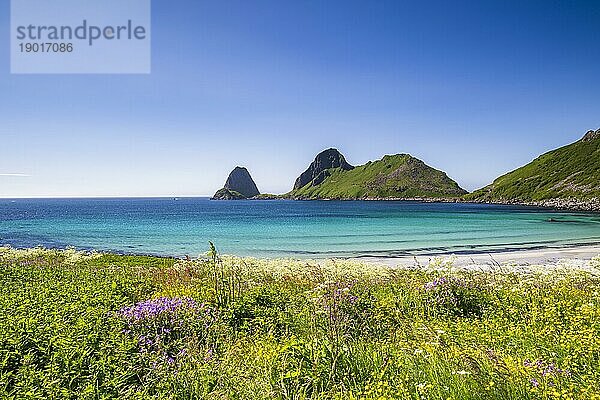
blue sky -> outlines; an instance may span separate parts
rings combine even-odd
[[[152,73],[148,75],[10,75],[9,51],[9,1],[0,0],[0,32],[5,32],[0,44],[0,197],[51,196],[93,196],[210,195],[221,186],[232,168],[239,164],[248,167],[262,192],[286,192],[320,149],[338,147],[353,165],[380,158],[384,154],[409,153],[450,175],[467,189],[475,189],[546,151],[576,140],[588,129],[600,128],[600,3],[592,1],[246,1],[152,1]]]

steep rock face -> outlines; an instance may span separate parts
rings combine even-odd
[[[600,129],[599,129],[595,131],[591,130],[588,131],[581,140],[585,142],[590,142],[600,138]]]
[[[212,199],[231,200],[249,198],[259,195],[260,193],[248,170],[244,167],[236,167],[230,174],[223,188],[216,192]]]
[[[345,171],[352,170],[354,167],[347,162],[342,154],[337,149],[331,148],[318,154],[315,159],[310,165],[307,170],[302,173],[296,180],[294,186],[294,190],[302,188],[310,183],[315,186],[318,185],[326,179],[329,174],[327,170],[334,168],[339,168]]]
[[[230,174],[224,186],[225,189],[227,189],[238,192],[246,197],[252,197],[258,195],[260,193],[248,170],[244,167],[236,167]]]

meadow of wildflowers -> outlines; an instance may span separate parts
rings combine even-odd
[[[213,248],[206,258],[186,260],[37,249],[24,250],[0,249],[0,398],[33,399],[472,399],[600,399],[600,259],[582,268],[520,269],[471,272],[454,270],[450,264],[404,270],[344,261],[310,262],[219,257]]]

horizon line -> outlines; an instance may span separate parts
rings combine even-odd
[[[34,196],[8,196],[0,195],[0,199],[7,200],[30,199],[100,199],[105,198],[109,199],[124,198],[122,199],[131,198],[201,198],[212,197],[212,195],[97,195],[69,196],[71,195],[63,196],[48,196],[44,195]]]

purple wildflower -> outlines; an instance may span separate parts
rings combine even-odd
[[[549,375],[553,375],[558,371],[554,365],[555,364],[551,363],[544,369],[543,368],[542,375],[544,376]]]
[[[205,363],[206,362],[210,361],[213,357],[213,350],[211,347],[207,352],[204,358]]]
[[[427,291],[452,286],[457,287],[461,287],[465,288],[469,286],[465,280],[457,278],[438,277],[433,280],[424,284],[424,289]]]
[[[531,378],[530,381],[533,387],[538,387],[539,385],[539,383],[537,379],[533,378]]]
[[[116,313],[127,325],[122,332],[136,339],[136,346],[139,353],[147,360],[154,360],[152,364],[156,364],[157,356],[160,361],[158,367],[162,364],[170,365],[175,364],[178,358],[186,355],[186,348],[189,344],[192,337],[196,340],[205,338],[208,330],[215,321],[213,309],[204,304],[199,304],[191,298],[172,298],[162,297],[137,303],[131,306],[124,307]]]
[[[438,287],[443,286],[449,283],[448,279],[444,277],[439,277],[441,278],[437,278],[430,282],[427,282],[424,286],[425,290],[432,290]]]
[[[135,322],[146,319],[151,319],[166,314],[170,314],[182,309],[195,309],[199,308],[198,304],[192,299],[188,298],[174,298],[160,297],[162,298],[153,299],[141,302],[129,307],[125,307],[119,310],[118,314],[127,320]]]
[[[559,368],[552,362],[548,362],[541,359],[536,360],[535,362],[532,362],[528,359],[524,359],[523,365],[533,370],[536,376],[541,379],[545,382],[550,386],[554,386],[553,380],[555,380],[562,376],[570,377],[571,375],[570,371]],[[531,378],[530,381],[534,387],[538,387],[539,383],[538,379],[535,378]]]

